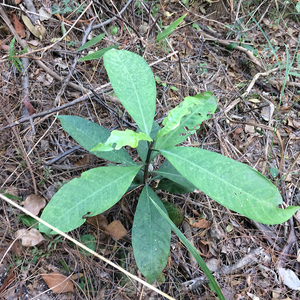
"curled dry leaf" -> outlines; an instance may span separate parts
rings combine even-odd
[[[52,273],[46,274],[42,274],[43,279],[46,283],[49,288],[55,293],[62,293],[73,292],[74,290],[74,286],[71,280],[67,277],[59,273],[54,272]]]
[[[100,214],[97,215],[92,217],[88,217],[87,219],[87,223],[88,223],[95,227],[101,229],[99,230],[103,230],[104,232],[108,225],[108,221],[106,217],[104,215]]]
[[[29,230],[23,229],[21,229],[16,232],[15,237],[22,240],[22,245],[26,247],[32,247],[38,244],[45,239],[43,237],[41,234],[37,229],[33,228]]]
[[[119,220],[116,220],[112,222],[106,227],[106,232],[112,236],[115,240],[118,240],[125,236],[127,233],[127,231]]]
[[[29,101],[25,99],[24,101],[23,99],[23,102],[29,113],[29,115],[31,115],[35,113],[36,111],[32,105]]]
[[[188,221],[191,226],[195,228],[200,228],[205,229],[203,228],[208,228],[210,227],[210,223],[205,219],[199,219],[197,222],[195,218],[189,218]]]
[[[26,199],[23,204],[24,208],[26,209],[35,215],[39,215],[38,214],[42,208],[44,208],[46,204],[46,200],[42,197],[38,196],[34,194],[30,194]]]
[[[12,17],[12,22],[16,31],[18,35],[22,38],[26,37],[26,33],[25,29],[23,25],[19,20],[15,14],[13,14]]]

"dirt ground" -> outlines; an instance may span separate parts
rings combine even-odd
[[[95,157],[79,146],[61,127],[57,114],[80,116],[102,125],[108,129],[126,129],[125,120],[132,121],[112,92],[102,59],[87,61],[78,61],[79,56],[113,45],[142,55],[151,67],[157,82],[157,119],[159,123],[165,115],[187,96],[210,90],[218,99],[218,109],[211,119],[203,123],[198,133],[191,136],[185,143],[216,152],[251,166],[263,174],[277,186],[284,200],[284,206],[300,205],[300,130],[300,69],[299,32],[300,6],[298,1],[177,1],[173,0],[147,1],[122,0],[118,1],[20,1],[14,0],[0,5],[1,102],[0,117],[0,192],[22,206],[29,195],[34,198],[33,205],[39,216],[43,207],[63,184],[93,167],[106,165],[106,161]],[[200,192],[174,195],[157,190],[160,197],[171,202],[181,209],[184,219],[179,228],[198,250],[217,280],[226,299],[300,299],[299,263],[300,213],[281,225],[268,226],[256,223],[221,206]],[[160,295],[139,283],[133,281],[95,256],[89,255],[61,236],[46,237],[35,231],[27,239],[15,239],[19,232],[35,225],[35,221],[1,198],[0,213],[0,299],[164,299]],[[88,235],[93,237],[93,246],[98,253],[143,279],[134,262],[131,241],[131,232],[136,196],[134,192],[122,198],[111,210],[68,234],[77,240]],[[215,299],[200,268],[176,236],[172,235],[169,263],[154,286],[175,299]],[[160,42],[154,41],[158,33],[185,13],[187,17],[168,38]],[[124,238],[116,240],[105,229],[107,224],[119,220],[126,230]],[[78,54],[77,49],[92,37],[105,33],[103,40]],[[108,106],[119,114],[118,118],[97,100],[91,89],[95,91]],[[66,279],[66,290],[55,290],[54,285]],[[133,158],[137,155],[135,150],[128,149]]]

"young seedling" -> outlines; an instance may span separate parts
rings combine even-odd
[[[137,266],[150,283],[158,277],[166,265],[169,255],[171,232],[171,227],[195,257],[208,277],[212,288],[220,299],[224,299],[218,286],[196,249],[192,247],[169,218],[164,205],[150,185],[153,178],[165,178],[169,184],[160,185],[168,189],[169,185],[190,193],[198,188],[216,201],[228,208],[258,222],[266,224],[277,224],[287,221],[300,207],[291,205],[285,209],[277,208],[283,202],[280,194],[275,186],[261,174],[247,165],[240,163],[216,153],[194,147],[177,146],[198,130],[202,122],[210,117],[217,108],[217,99],[209,92],[186,98],[176,107],[170,111],[160,126],[154,120],[156,105],[156,91],[155,80],[150,68],[142,57],[128,51],[112,49],[106,52],[103,57],[106,70],[115,93],[138,127],[138,131],[129,130],[121,131],[115,130],[111,132],[99,125],[82,118],[74,116],[59,116],[63,128],[81,145],[93,154],[115,163],[115,166],[98,167],[82,173],[81,177],[73,179],[57,192],[43,211],[41,218],[64,232],[71,231],[84,223],[86,216],[92,216],[102,213],[117,203],[128,190],[140,186],[141,192],[135,213],[132,231],[132,245]],[[165,159],[162,165],[155,171],[149,166],[158,154],[162,155]],[[124,146],[136,148],[141,160],[132,160]],[[39,223],[40,231],[49,234],[51,230]]]

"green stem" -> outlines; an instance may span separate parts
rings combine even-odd
[[[147,182],[149,169],[150,160],[152,151],[153,142],[149,143],[151,144],[147,143],[149,144],[149,148],[147,154],[147,156],[145,162],[144,177],[144,185]]]

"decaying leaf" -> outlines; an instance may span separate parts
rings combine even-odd
[[[21,38],[27,37],[26,36],[26,34],[25,29],[23,25],[19,20],[15,14],[13,14],[12,17],[12,22],[16,31]]]
[[[23,102],[29,113],[29,115],[31,115],[35,113],[36,111],[32,105],[28,100],[24,99]]]
[[[119,220],[116,220],[112,222],[106,227],[106,232],[110,234],[115,240],[118,240],[127,235],[127,231]]]
[[[278,271],[283,283],[291,289],[300,291],[300,281],[296,274],[290,269],[283,268],[279,268]]]
[[[108,221],[106,217],[104,215],[100,214],[97,215],[92,217],[88,217],[87,219],[87,223],[88,223],[95,227],[101,229],[99,230],[103,230],[104,232],[108,225]]]
[[[24,208],[26,209],[35,215],[39,215],[38,214],[42,208],[44,208],[46,204],[46,200],[42,197],[38,196],[34,194],[30,194],[26,199],[23,204]]]
[[[42,40],[46,32],[46,30],[44,26],[40,23],[35,25],[33,25],[31,21],[26,15],[22,14],[22,19],[24,23],[30,32],[35,36],[41,40]]]
[[[22,240],[22,245],[26,247],[32,247],[38,244],[45,239],[43,237],[42,235],[37,229],[33,228],[29,230],[23,229],[18,230],[15,234],[16,238]]]
[[[193,218],[189,218],[188,221],[191,226],[195,228],[208,228],[210,227],[210,223],[205,219],[201,219],[197,221]]]
[[[74,286],[71,280],[67,277],[61,274],[54,272],[52,273],[46,274],[42,274],[43,279],[49,288],[55,293],[62,293],[73,292],[74,290]]]

